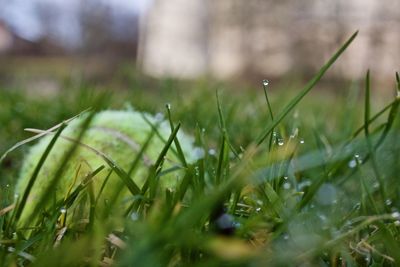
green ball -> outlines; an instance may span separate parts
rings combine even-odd
[[[58,178],[56,189],[51,191],[52,196],[48,197],[52,203],[58,202],[66,198],[89,174],[102,165],[106,167],[95,176],[89,186],[93,196],[97,196],[111,168],[99,154],[93,151],[93,149],[104,154],[126,172],[130,169],[139,152],[152,132],[152,125],[156,125],[158,134],[154,134],[131,178],[139,187],[144,184],[151,166],[155,163],[171,133],[170,124],[158,116],[153,116],[149,114],[135,111],[120,111],[108,110],[95,114],[88,128],[85,132],[76,150],[65,166],[62,176]],[[29,225],[28,219],[36,216],[31,216],[36,204],[45,192],[61,164],[66,153],[71,147],[79,134],[82,123],[87,116],[83,116],[70,122],[62,132],[43,165],[31,190],[26,204],[19,220],[21,224]],[[115,172],[111,173],[97,203],[97,210],[102,210],[111,200],[118,210],[126,206],[127,201],[133,197],[122,180]],[[40,159],[54,135],[48,135],[40,140],[37,144],[31,147],[24,160],[16,187],[16,194],[22,195]],[[177,135],[187,162],[192,162],[196,160],[194,153],[193,138],[185,134],[180,130]],[[159,181],[162,188],[175,187],[177,183],[182,177],[182,172],[176,171],[161,177]],[[176,152],[174,154],[175,145],[172,144],[164,160],[164,169],[182,165]],[[76,214],[81,217],[87,215],[88,200],[84,206],[83,210],[81,205],[74,205],[68,209],[69,214]],[[50,208],[51,204],[47,203],[45,208]],[[77,204],[85,202],[77,200]]]

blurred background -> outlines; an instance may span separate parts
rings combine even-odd
[[[157,79],[164,78],[195,80],[206,77],[226,81],[243,81],[247,83],[258,83],[265,77],[278,80],[290,76],[301,80],[309,78],[341,44],[347,38],[357,29],[361,32],[350,48],[328,74],[327,81],[356,80],[364,76],[366,69],[370,67],[375,84],[392,89],[394,72],[399,69],[400,55],[400,1],[390,0],[291,1],[233,0],[206,1],[202,0],[133,0],[129,1],[119,0],[30,0],[0,0],[0,83],[1,87],[20,86],[50,93],[61,88],[66,80],[82,79],[95,81],[100,84],[108,82],[122,73],[126,75],[140,75]]]

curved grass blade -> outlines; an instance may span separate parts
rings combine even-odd
[[[286,116],[302,99],[316,84],[322,77],[325,73],[341,55],[353,41],[359,32],[357,30],[339,49],[327,62],[312,79],[301,91],[284,109],[283,111],[276,116],[276,119],[269,124],[260,136],[257,141],[257,145],[261,145],[266,138],[273,130]]]
[[[23,209],[24,208],[30,192],[43,165],[53,147],[60,136],[61,132],[65,129],[66,125],[65,123],[62,123],[46,148],[35,168],[33,173],[25,189],[18,206],[17,209],[15,216],[15,220],[18,221],[22,213]]]
[[[33,141],[54,131],[61,127],[63,124],[67,124],[71,121],[85,113],[89,111],[91,109],[86,109],[77,115],[70,118],[36,135],[21,141],[17,143],[9,149],[1,156],[0,161],[1,163],[7,156],[7,155],[13,151],[21,146]]]

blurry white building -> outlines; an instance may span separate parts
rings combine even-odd
[[[377,78],[393,77],[394,72],[400,68],[400,0],[384,0],[380,1],[368,0],[313,1],[309,0],[301,1],[223,0],[213,1],[157,0],[142,21],[139,55],[141,68],[147,73],[156,77],[167,76],[182,78],[191,78],[209,74],[219,78],[230,78],[251,74],[270,76],[279,76],[288,72],[307,73],[314,73],[352,33],[359,29],[359,36],[328,74],[351,78],[361,77],[369,67]]]

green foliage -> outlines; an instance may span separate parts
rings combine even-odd
[[[398,161],[400,152],[399,96],[375,113],[369,71],[366,77],[364,105],[359,105],[356,97],[338,97],[340,102],[314,96],[305,97],[355,37],[354,34],[306,86],[291,100],[278,98],[277,93],[265,87],[266,102],[262,92],[243,92],[232,94],[218,92],[215,101],[210,101],[215,92],[200,90],[186,92],[166,88],[157,99],[171,103],[165,112],[169,121],[169,133],[159,148],[153,164],[147,167],[144,183],[132,185],[135,180],[135,168],[146,168],[138,158],[148,150],[147,142],[158,135],[154,130],[144,138],[141,148],[130,166],[113,165],[113,158],[105,159],[105,166],[97,166],[86,176],[89,180],[101,174],[104,181],[96,195],[90,186],[81,185],[75,188],[61,206],[49,194],[43,197],[47,201],[39,201],[36,212],[37,220],[33,221],[30,230],[19,226],[17,220],[25,202],[22,198],[15,206],[13,182],[17,176],[14,171],[1,172],[0,225],[0,266],[235,266],[398,266],[400,262],[399,252],[400,202],[399,179],[400,168]],[[153,92],[139,93],[134,89],[99,104],[100,108],[122,105],[121,99],[128,99],[137,108],[163,113],[163,105],[154,98]],[[46,128],[96,103],[91,100],[70,105],[66,96],[61,103],[46,102],[48,110],[61,110],[42,117],[37,126]],[[97,197],[109,184],[112,175],[117,175],[133,196],[127,200],[124,212],[115,211],[116,207]],[[191,151],[198,159],[193,161],[188,158],[183,139],[178,136],[182,128],[195,137],[196,148]],[[34,121],[34,114],[14,113],[6,115],[25,127]],[[164,177],[178,174],[182,176],[176,186],[164,187],[160,182]],[[65,220],[64,212],[70,212],[74,204],[76,212],[85,218],[78,223]],[[8,149],[17,138],[5,132],[13,128],[7,123],[2,133]],[[90,211],[81,210],[75,205],[83,197],[91,203]],[[174,150],[177,160],[169,165],[163,164],[165,155]],[[67,151],[63,161],[56,165],[62,171],[72,158]],[[6,155],[16,160],[20,158],[21,152],[19,148]],[[69,97],[84,94],[85,89],[67,93]],[[52,137],[56,146],[62,134],[61,130]],[[39,165],[48,162],[47,153],[43,153]],[[30,183],[34,184],[40,172],[33,173]],[[52,144],[50,140],[42,151],[50,151]],[[396,74],[397,96],[400,89],[400,80]],[[25,104],[29,110],[42,103]],[[21,94],[15,101],[28,101]],[[44,113],[39,107],[35,115]],[[55,181],[61,172],[56,170]]]

